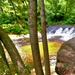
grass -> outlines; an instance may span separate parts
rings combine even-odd
[[[61,44],[56,42],[48,42],[48,44],[49,54],[54,54],[55,53],[56,54],[58,50],[59,49]],[[32,56],[31,47],[31,45],[24,45],[26,46],[21,46],[21,49],[25,52],[27,52],[25,53],[29,56]],[[39,43],[40,54],[41,54],[42,56],[43,52],[42,42]]]
[[[26,46],[22,46],[21,48],[23,51],[24,52],[25,52],[24,56],[26,53],[26,57],[24,58],[22,58],[24,62],[29,66],[27,66],[29,70],[30,69],[34,68],[34,67],[32,54],[31,45],[24,45]],[[49,55],[56,55],[58,50],[59,50],[59,49],[61,45],[61,43],[56,41],[52,41],[54,42],[48,42],[48,45]],[[39,42],[39,47],[41,59],[42,64],[44,60],[43,49],[42,42]]]
[[[57,54],[57,52],[59,49],[61,45],[61,43],[57,42],[48,42],[49,54],[50,55]]]
[[[20,47],[23,50],[23,54],[20,54],[24,56],[24,58],[22,58],[25,64],[27,72],[30,73],[31,70],[32,70],[32,68],[34,67],[34,64],[33,65],[32,50],[31,50],[31,45],[25,45],[25,46]],[[49,48],[49,55],[53,55],[56,54],[61,44],[56,42],[48,42],[48,48]],[[40,55],[41,55],[41,58],[42,62],[44,57],[43,57],[43,46],[42,46],[42,42],[39,42]],[[13,75],[15,74],[15,71],[14,68],[12,64],[10,64],[10,67],[13,74]],[[2,70],[0,70],[0,75],[3,75],[3,74],[1,74],[2,73]],[[2,69],[3,66],[3,69],[4,69],[4,66],[2,65],[1,69]],[[26,54],[26,57],[25,57],[25,54]],[[4,73],[4,70],[3,73]],[[7,68],[6,69],[7,69]],[[7,70],[8,71],[8,70]],[[7,73],[8,73],[8,72]]]
[[[55,42],[48,42],[48,45],[49,55],[56,55],[58,50],[59,50],[61,43]],[[32,57],[31,45],[25,45],[27,46],[22,46],[21,49],[26,53],[26,57],[25,61],[30,62],[34,61],[33,60]],[[43,57],[43,49],[42,42],[39,42],[40,55],[42,59]]]

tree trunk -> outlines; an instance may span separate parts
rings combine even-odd
[[[3,58],[1,54],[0,55],[0,75],[5,75],[3,74],[8,75],[12,75],[7,65],[5,60]]]
[[[0,41],[0,71],[1,71],[3,72],[0,72],[0,75],[2,74],[3,75],[3,74],[5,71],[4,72],[1,70],[5,69],[3,70],[6,70],[6,73],[8,73],[12,75],[10,71],[10,69],[7,61],[3,47],[1,43]],[[5,66],[5,67],[4,68],[4,66]]]
[[[7,65],[9,67],[5,54],[3,47],[0,41],[0,53],[2,57]]]
[[[45,15],[44,4],[44,0],[40,0],[40,10],[41,20],[42,32],[42,36],[43,48],[44,56],[45,68],[45,75],[51,75],[50,71],[50,67],[49,56],[48,47],[46,34],[46,24]]]
[[[35,70],[36,71],[36,75],[44,75],[43,72],[41,62],[40,55],[38,42],[37,31],[37,0],[29,0],[29,12],[28,10],[29,15],[28,20],[30,31],[30,35],[31,45],[33,58]]]
[[[0,28],[0,38],[5,47],[9,54],[13,63],[17,73],[19,74],[17,75],[26,75],[25,66],[16,48],[14,44],[7,34],[3,31],[1,27]]]

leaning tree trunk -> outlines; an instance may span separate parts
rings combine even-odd
[[[49,58],[48,47],[46,35],[46,24],[45,15],[44,4],[44,0],[40,0],[40,11],[41,19],[42,31],[42,36],[43,48],[44,56],[45,68],[45,75],[51,75],[50,70],[50,65]]]
[[[9,68],[8,62],[5,55],[4,49],[1,43],[1,40],[0,43],[0,53],[2,57]]]
[[[10,69],[7,61],[3,47],[0,41],[0,75],[3,75],[4,73],[8,74],[7,73],[12,75],[10,71]],[[6,71],[5,72],[5,70],[6,70]]]
[[[30,31],[30,35],[31,45],[33,58],[35,70],[36,71],[36,75],[44,75],[43,72],[41,62],[40,55],[38,42],[37,31],[37,0],[29,0],[29,12],[28,10],[29,15],[28,20]]]
[[[6,63],[1,54],[0,55],[0,75],[5,75],[3,74],[8,75],[12,75]]]
[[[0,39],[4,45],[10,56],[15,68],[17,73],[19,74],[17,75],[26,75],[25,66],[16,48],[14,44],[7,34],[5,33],[1,27],[0,28]]]

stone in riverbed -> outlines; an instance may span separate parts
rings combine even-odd
[[[59,75],[75,75],[75,38],[73,38],[63,43],[60,48],[57,54],[57,59],[56,68],[55,69],[58,74]]]

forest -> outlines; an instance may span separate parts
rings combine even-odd
[[[26,34],[30,31],[27,30],[29,30],[28,25],[28,0],[18,0],[20,1],[14,0],[1,0],[0,3],[0,26],[2,26],[5,32],[10,33],[10,32],[13,33],[19,33],[17,34],[21,33]],[[75,13],[75,6],[74,2],[75,0],[70,1],[72,0],[46,0],[44,1],[45,7],[45,11],[47,26],[51,25],[60,24],[74,24],[75,22],[75,15],[74,17]],[[40,14],[40,12],[39,1],[37,1],[37,22],[39,32],[41,27],[40,26],[41,23]]]
[[[52,59],[56,61],[56,56],[59,49],[63,42],[63,41],[58,40],[58,37],[56,36],[57,39],[52,40],[48,39],[46,33],[47,27],[54,26],[58,25],[59,26],[63,25],[62,26],[63,29],[66,29],[65,25],[70,25],[69,28],[70,30],[71,28],[71,26],[75,27],[75,0],[40,0],[0,0],[0,75],[58,75],[55,73],[55,69],[54,67],[52,71],[51,65],[52,66],[50,59]],[[24,35],[19,40],[17,36],[17,40],[13,40],[9,37],[12,35],[19,36]],[[14,41],[18,41],[19,44],[21,41],[22,46],[20,46],[17,48],[15,43],[14,42]],[[25,35],[29,34],[31,36],[27,38],[27,36],[25,39]],[[60,73],[60,75],[66,75],[64,70],[63,74]],[[38,36],[38,32],[40,33],[41,37]],[[62,30],[66,33],[67,33],[67,30]],[[71,30],[70,31],[70,33],[72,33]],[[8,54],[9,58],[7,56]],[[67,64],[64,65],[67,66]],[[40,41],[41,39],[41,43]]]

